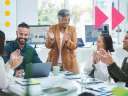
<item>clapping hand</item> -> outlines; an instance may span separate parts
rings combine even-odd
[[[100,61],[100,58],[97,52],[97,51],[93,53],[93,64],[97,64],[98,61]]]
[[[110,53],[105,51],[104,49],[100,49],[97,53],[100,57],[100,60],[105,63],[110,65],[113,64],[113,60],[111,54]]]
[[[47,34],[49,39],[50,38],[52,41],[54,38],[54,33],[53,32],[48,32]]]
[[[68,42],[66,41],[70,40],[70,34],[67,32],[65,32],[64,35],[64,41]]]
[[[20,51],[20,49],[15,50],[17,51],[12,52],[10,56],[10,60],[11,68],[15,68],[14,69],[20,65],[23,61],[23,56],[21,56]]]

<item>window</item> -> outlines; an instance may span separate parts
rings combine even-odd
[[[66,4],[69,4],[68,8],[70,11],[72,15],[71,18],[72,18],[71,20],[71,24],[75,26],[76,28],[78,38],[79,37],[83,37],[82,38],[85,42],[85,25],[93,25],[91,24],[95,25],[94,24],[93,20],[94,22],[93,14],[94,16],[93,12],[94,14],[93,9],[93,0],[77,0],[74,2],[71,1],[73,0],[68,0],[68,3]]]
[[[57,13],[60,9],[64,8],[64,0],[38,0],[38,24],[41,25],[48,25],[55,24],[57,21]]]
[[[94,16],[93,18],[94,13],[93,4],[93,0],[74,0],[76,1],[72,0],[39,0],[38,5],[38,24],[41,25],[51,25],[57,23],[57,14],[60,9],[65,8],[69,10],[71,14],[71,20],[70,22],[72,26],[73,24],[76,28],[77,33],[77,37],[82,37],[85,42],[85,25],[91,25],[93,24],[94,26]]]
[[[113,31],[112,29],[112,25],[111,24],[112,20],[112,16],[111,12],[112,8],[112,4],[119,12],[122,12],[120,13],[124,15],[123,16],[127,17],[127,12],[128,14],[127,9],[128,11],[128,5],[127,7],[128,1],[127,0],[123,0],[123,3],[122,0],[96,0],[95,3],[95,5],[99,7],[108,17],[110,19],[106,20],[108,21],[104,23],[109,24],[110,27],[109,28],[110,33],[115,44],[121,44],[122,42],[123,36],[124,38],[124,33],[125,33],[127,29],[126,25],[127,27],[127,22],[128,24],[126,17],[125,19],[122,23],[121,21],[121,25],[120,23]],[[122,32],[119,32],[120,31]]]

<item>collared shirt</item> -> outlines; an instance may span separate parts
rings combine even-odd
[[[23,61],[21,65],[20,63],[20,66],[16,69],[25,69],[25,65],[27,64],[34,63],[39,63],[43,62],[40,60],[36,51],[33,47],[30,46],[26,43],[23,49],[20,49],[20,48],[18,44],[18,41],[16,40],[12,41],[11,41],[6,44],[5,49],[6,55],[4,56],[3,57],[5,64],[10,58],[11,53],[15,51],[17,49],[19,49],[21,50],[21,54],[23,57]]]

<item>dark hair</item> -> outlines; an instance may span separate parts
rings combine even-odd
[[[0,30],[0,55],[3,55],[4,53],[4,48],[5,36],[4,32]]]
[[[58,13],[58,17],[70,16],[69,10],[65,9],[61,9]]]
[[[18,27],[28,28],[29,30],[29,25],[23,22],[19,24]]]
[[[101,34],[102,38],[103,36],[103,41],[105,46],[105,50],[108,52],[109,51],[110,52],[114,52],[113,43],[111,36],[108,34]]]

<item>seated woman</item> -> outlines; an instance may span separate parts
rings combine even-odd
[[[90,76],[103,81],[108,81],[110,79],[109,76],[107,68],[107,64],[103,63],[100,59],[99,55],[96,53],[101,49],[103,49],[107,52],[112,52],[114,51],[113,46],[113,44],[111,36],[107,34],[102,34],[98,37],[97,42],[97,49],[93,52],[91,56],[92,56],[85,66],[84,71],[86,73],[90,75]]]
[[[102,62],[107,63],[108,64],[107,68],[108,66],[108,71],[110,75],[114,80],[116,82],[125,82],[126,83],[126,87],[128,87],[128,62],[127,61],[128,57],[125,57],[123,61],[122,67],[120,68],[114,61],[111,55],[106,52],[105,51],[104,49],[100,49],[100,51],[98,53],[100,57]]]
[[[18,57],[18,55],[15,59],[15,62],[11,63],[7,62],[7,64],[5,64],[3,59],[2,56],[5,55],[6,55],[4,51],[5,36],[4,32],[0,31],[0,90],[7,89],[9,85],[9,81],[12,76],[13,78],[13,73],[14,73],[13,69],[14,69],[22,62],[21,58],[23,57]],[[12,55],[10,60],[15,58],[13,57]]]
[[[98,55],[100,56],[102,62],[103,62],[109,65],[106,67],[108,67],[108,71],[110,75],[114,80],[116,82],[122,82],[126,83],[126,87],[128,87],[128,57],[127,55],[124,59],[123,57],[123,61],[121,67],[119,67],[117,61],[113,60],[113,57],[109,54],[103,49],[100,49],[99,53],[98,51]],[[123,41],[123,48],[127,53],[128,51],[128,33],[126,33],[124,38]],[[120,56],[121,58],[121,53]]]

